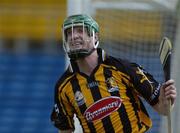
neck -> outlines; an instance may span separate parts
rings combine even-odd
[[[97,50],[96,50],[93,52],[88,56],[82,59],[77,60],[77,63],[80,71],[88,75],[90,75],[94,69],[98,64],[98,57]]]

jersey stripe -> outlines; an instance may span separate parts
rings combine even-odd
[[[71,83],[73,88],[74,95],[76,92],[76,91],[80,91],[81,93],[81,89],[77,78],[74,76],[72,80],[71,79]],[[95,132],[96,130],[93,123],[91,123],[87,122],[90,132]],[[85,102],[83,105],[79,106],[79,108],[81,112],[81,114],[83,114],[87,108]]]
[[[102,119],[102,122],[104,129],[105,132],[110,132],[111,131],[113,133],[114,131],[112,124],[112,123],[109,116],[106,116],[106,117]],[[101,93],[98,86],[95,86],[91,88],[91,93],[93,97],[94,101],[97,101],[101,99],[102,98]],[[88,83],[90,83],[94,81],[96,81],[97,75],[93,75],[91,78],[88,78]],[[96,73],[97,74],[98,72],[103,71],[103,70],[100,66]]]
[[[106,89],[108,92],[108,87],[109,87],[107,83],[108,78],[111,77],[112,77],[112,72],[105,67],[103,67],[104,81],[106,84]],[[118,123],[113,123],[114,125],[110,124],[113,126],[107,128],[109,128],[109,131],[112,131],[112,133],[116,131],[113,130],[117,128],[114,128],[115,125],[116,124]],[[117,118],[114,117],[110,119],[112,119],[112,123],[113,122],[115,118],[115,120],[119,119],[116,117]],[[113,91],[112,93],[111,91],[110,96],[114,96],[116,95],[112,95]],[[120,118],[119,120],[120,124],[118,125],[121,126],[122,122],[121,124]]]
[[[137,111],[138,110],[138,106],[135,99],[133,93],[132,95],[132,91],[133,90],[127,89],[127,93],[126,93],[128,97],[132,98],[130,100],[130,101],[132,104],[133,110],[135,114],[138,124],[138,129],[139,127],[138,131],[139,130],[143,127],[142,126],[140,122],[141,122]],[[126,87],[127,88],[128,88],[128,85],[127,84],[123,79],[122,82]],[[132,88],[131,87],[131,89],[132,89]]]
[[[67,125],[63,125],[61,128],[69,129],[70,128],[74,128],[74,127],[71,120],[70,121],[69,117],[62,117],[60,113],[62,112],[66,114],[67,111],[65,109],[63,105],[59,102],[57,101],[62,99],[57,98],[59,97],[58,93],[59,95],[59,89],[57,88],[54,90],[56,91],[55,94],[55,100],[54,98],[56,105],[57,103],[57,106],[58,110],[59,110],[57,115],[59,116],[57,117],[63,119],[66,124]]]
[[[72,118],[67,115],[67,120],[68,122],[70,127],[73,128],[74,128],[74,124],[72,120]],[[63,109],[65,113],[66,111],[66,113],[63,114],[67,114],[68,111],[66,110],[68,109],[66,109],[61,97],[60,98],[59,100],[61,105],[62,111]]]
[[[119,115],[122,123],[123,129],[123,131],[127,133],[131,133],[132,132],[132,128],[127,114],[124,104],[122,103],[120,108],[118,110]],[[113,76],[112,73],[113,72],[109,70],[111,69],[108,69],[104,68],[104,72],[106,76],[106,80],[107,79]],[[116,96],[121,97],[119,92],[117,91],[113,91],[115,92],[110,92],[110,93],[112,96]]]
[[[114,129],[115,129],[112,122],[111,116],[108,116],[102,119],[102,120],[105,126],[104,129],[105,127],[105,131],[113,133],[115,132]],[[104,73],[104,67],[100,66],[99,69],[99,71],[97,71],[95,76],[97,80],[99,80],[104,83],[106,83],[106,79]],[[102,87],[104,88],[102,89],[100,89],[100,90],[102,97],[106,97],[111,95],[107,93],[107,85],[106,85]],[[103,74],[103,76],[99,76],[102,74]],[[106,90],[106,93],[103,91]],[[109,126],[106,126],[107,125]]]

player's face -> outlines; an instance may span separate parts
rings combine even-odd
[[[83,28],[83,26],[75,26],[77,27],[70,28],[66,30],[66,38],[67,44],[68,44],[71,51],[81,49],[89,49],[93,48],[93,41],[92,37],[90,37],[88,33],[87,28]]]

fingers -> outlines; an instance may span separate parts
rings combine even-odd
[[[165,91],[165,95],[166,99],[172,99],[170,100],[174,103],[175,98],[176,100],[176,91],[171,89],[172,90]]]
[[[171,80],[166,81],[163,85],[167,86],[173,84],[175,84],[175,81],[173,79],[169,79]]]
[[[169,80],[163,84],[164,94],[164,95],[166,99],[171,99],[171,103],[174,104],[177,94],[175,85],[175,81],[171,79],[172,80]]]

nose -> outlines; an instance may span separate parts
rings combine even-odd
[[[75,39],[79,37],[79,35],[77,31],[75,29],[72,34],[73,39]]]
[[[72,34],[72,38],[70,39],[75,40],[80,39],[81,35],[80,34],[77,30],[74,30]]]

